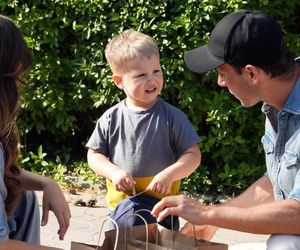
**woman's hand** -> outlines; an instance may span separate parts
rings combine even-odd
[[[71,215],[70,210],[63,193],[61,189],[58,184],[50,179],[48,181],[43,184],[43,199],[42,220],[41,225],[43,226],[47,224],[49,215],[49,210],[51,210],[55,215],[58,221],[59,225],[58,235],[60,240],[63,240],[66,232],[69,226],[70,222]]]

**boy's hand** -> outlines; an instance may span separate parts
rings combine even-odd
[[[122,169],[118,169],[120,170],[115,171],[113,175],[111,180],[114,186],[117,191],[123,191],[132,190],[133,185],[135,185],[135,182],[132,177],[129,173]]]
[[[170,180],[169,176],[161,172],[162,173],[158,173],[153,179],[148,186],[147,189],[152,191],[155,192],[162,194],[168,194],[170,191],[172,183],[172,180]]]

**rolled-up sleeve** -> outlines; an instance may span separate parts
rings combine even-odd
[[[293,199],[299,202],[300,204],[300,170],[298,170],[295,180],[293,189],[289,195],[288,199]]]

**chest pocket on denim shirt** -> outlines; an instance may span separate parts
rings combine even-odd
[[[295,152],[287,151],[286,151],[282,157],[281,159],[279,175],[278,176],[278,183],[280,187],[280,188],[284,193],[286,197],[287,197],[294,187],[295,178],[299,169],[299,161],[298,156]]]
[[[268,136],[264,135],[261,140],[262,143],[264,148],[265,153],[267,156],[274,153],[274,145],[270,138]]]

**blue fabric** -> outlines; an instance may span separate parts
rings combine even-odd
[[[267,117],[265,125],[265,133],[262,139],[266,157],[267,172],[266,177],[267,175],[272,183],[275,197],[276,200],[293,199],[300,202],[300,121],[300,78],[299,78],[289,95],[287,102],[282,110],[277,110],[268,104],[264,104],[262,109]]]
[[[15,211],[8,219],[8,224],[10,232],[9,233],[9,238],[12,239],[30,243],[35,244],[40,244],[40,219],[39,206],[38,201],[36,195],[33,191],[22,191],[21,194],[19,204]]]
[[[22,191],[20,197],[19,202],[17,206],[8,218],[5,208],[5,200],[7,196],[7,190],[4,181],[4,156],[2,144],[0,142],[0,244],[9,239],[18,240],[35,244],[40,244],[40,219],[39,208],[37,198],[33,191]]]
[[[7,222],[7,216],[5,208],[5,202],[4,202],[7,197],[7,190],[4,181],[4,173],[5,169],[4,156],[4,152],[3,147],[1,142],[0,144],[0,243],[4,242],[4,241],[8,240],[9,228]]]
[[[142,195],[138,195],[138,196],[130,198],[125,199],[120,202],[114,211],[110,214],[110,218],[116,221],[119,227],[119,228],[136,226],[139,225],[144,225],[144,222],[137,216],[129,216],[136,213],[142,216],[146,220],[147,224],[156,223],[156,218],[153,217],[149,211],[145,211],[136,212],[141,209],[146,209],[151,211],[156,203],[160,200],[156,198],[151,196]],[[172,217],[168,216],[159,224],[169,229],[172,229]],[[177,216],[173,216],[173,230],[179,231],[179,220]],[[113,224],[110,229],[116,229]]]

